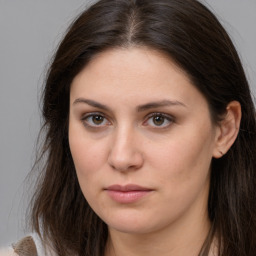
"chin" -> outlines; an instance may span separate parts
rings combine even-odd
[[[109,228],[123,233],[138,234],[145,234],[153,232],[162,227],[160,226],[164,226],[164,224],[158,223],[153,223],[152,220],[158,221],[152,216],[151,218],[148,217],[144,214],[132,214],[134,215],[128,213],[124,214],[125,213],[117,215],[116,214],[111,216],[110,218],[105,218],[105,222]]]
[[[136,234],[138,235],[143,234],[147,234],[152,232],[154,230],[151,230],[148,226],[146,227],[142,225],[138,226],[139,225],[125,225],[119,224],[121,225],[115,224],[117,225],[108,225],[108,228],[114,230],[115,230],[122,233],[132,234]]]

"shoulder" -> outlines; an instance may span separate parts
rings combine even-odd
[[[11,247],[7,247],[5,248],[0,248],[0,256],[19,256],[13,251],[15,250]]]
[[[23,256],[38,256],[37,249],[35,242],[32,236],[28,236],[21,239],[21,240],[14,244],[13,245],[14,252],[18,255]]]
[[[23,238],[16,243],[13,244],[12,247],[5,248],[0,250],[0,256],[38,256],[38,254],[35,242],[32,236],[27,236]]]
[[[12,247],[4,248],[5,249],[0,249],[0,256],[43,256],[47,255],[52,256],[58,256],[51,250],[50,250],[44,246],[41,240],[38,235],[34,234],[25,237],[20,240],[12,245]]]

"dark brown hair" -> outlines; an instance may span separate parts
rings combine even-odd
[[[163,52],[185,71],[193,83],[207,99],[213,122],[217,123],[225,112],[227,104],[231,101],[235,100],[240,102],[242,109],[242,118],[239,134],[234,144],[225,156],[220,159],[213,159],[212,164],[208,211],[212,226],[211,231],[199,255],[208,255],[210,245],[214,236],[218,237],[219,255],[228,256],[254,256],[256,251],[256,135],[255,111],[248,84],[237,53],[229,37],[214,15],[204,6],[196,0],[101,0],[82,13],[71,25],[59,46],[48,72],[43,97],[43,112],[45,137],[40,159],[46,159],[45,164],[38,179],[37,190],[33,198],[32,213],[32,222],[34,230],[42,235],[45,242],[50,242],[60,256],[71,255],[98,256],[103,255],[108,233],[107,226],[92,210],[85,199],[80,189],[68,144],[68,126],[70,85],[73,79],[90,60],[96,54],[109,48],[139,46],[146,46]]]

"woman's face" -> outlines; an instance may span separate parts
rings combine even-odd
[[[114,49],[106,51],[96,56],[74,79],[71,86],[70,99],[69,134],[70,147],[81,189],[87,201],[99,217],[113,230],[131,233],[144,233],[153,232],[165,228],[200,222],[207,217],[207,203],[209,187],[209,175],[211,160],[216,148],[217,127],[212,124],[207,103],[204,97],[191,83],[187,76],[173,62],[160,52],[145,48],[131,48],[129,49]]]

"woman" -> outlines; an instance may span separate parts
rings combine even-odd
[[[255,111],[246,78],[237,53],[229,37],[212,13],[196,0],[101,0],[80,15],[72,24],[57,51],[48,73],[43,98],[44,131],[46,135],[40,160],[46,157],[45,165],[39,178],[32,206],[32,226],[35,233],[14,246],[14,251],[20,256],[22,250],[28,251],[26,255],[40,255],[40,246],[44,246],[46,255],[137,255],[200,255],[251,256],[255,254],[256,245],[255,192],[256,177],[255,170]]]

